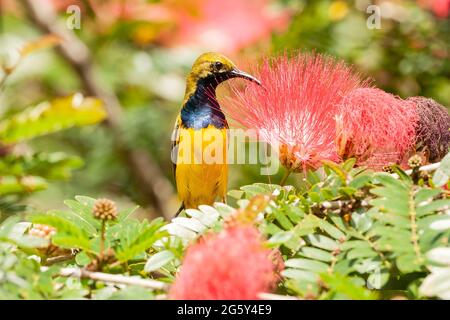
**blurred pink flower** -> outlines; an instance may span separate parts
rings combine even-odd
[[[435,14],[440,17],[445,18],[449,16],[450,10],[450,0],[434,0],[432,6],[432,8]]]
[[[449,16],[450,12],[450,0],[418,0],[419,5],[428,8],[432,10],[436,16],[443,18],[445,18]]]
[[[278,278],[275,269],[284,267],[275,265],[273,255],[270,250],[263,247],[261,235],[254,226],[236,226],[225,229],[220,233],[207,235],[197,243],[192,245],[188,248],[180,270],[170,292],[170,298],[175,299],[198,300],[219,300],[224,299],[241,300],[258,299],[258,293],[268,291],[274,288]]]
[[[273,30],[282,30],[287,27],[289,16],[286,11],[276,11],[271,8],[269,0],[190,0],[183,3],[195,2],[197,6],[194,10],[187,5],[180,6],[175,10],[176,18],[176,32],[165,39],[169,44],[198,46],[205,49],[222,52],[229,54],[237,51],[264,38],[269,38]]]
[[[136,31],[143,35],[139,42],[157,42],[161,45],[170,46],[188,46],[197,47],[203,50],[222,52],[226,54],[232,54],[245,47],[264,39],[268,39],[273,31],[281,31],[287,27],[290,14],[285,10],[276,10],[270,6],[272,0],[162,0],[158,2],[150,2],[146,0],[106,0],[102,1],[94,0],[38,0],[52,4],[54,9],[63,14],[71,4],[79,6],[84,15],[88,6],[94,14],[94,21],[101,32],[109,32],[109,27],[120,21],[140,21],[148,24],[137,25],[130,30],[132,34]],[[2,0],[7,2],[6,8],[16,9],[13,0]]]

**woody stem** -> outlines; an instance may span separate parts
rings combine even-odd
[[[286,170],[284,175],[280,182],[280,185],[283,186],[284,186],[285,183],[290,175],[292,171],[290,170]]]
[[[105,220],[102,220],[101,233],[100,244],[100,248],[99,257],[101,261],[103,258],[104,251],[105,233]]]

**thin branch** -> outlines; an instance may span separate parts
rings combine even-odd
[[[100,281],[107,283],[114,284],[130,285],[142,287],[150,289],[167,291],[169,287],[168,284],[160,281],[149,279],[144,279],[136,277],[129,277],[117,274],[111,274],[99,272],[95,272],[89,271],[83,269],[68,267],[60,269],[59,275],[63,277],[70,277],[82,279],[88,279]],[[41,267],[41,271],[45,271],[48,270],[48,267]]]
[[[417,221],[417,216],[414,198],[414,194],[412,190],[409,193],[409,200],[408,198],[409,211],[411,230],[411,241],[413,245],[416,256],[420,263],[423,263],[424,259],[420,250],[419,237]]]
[[[121,131],[121,120],[123,116],[122,108],[118,98],[113,91],[100,85],[96,76],[89,49],[76,35],[57,20],[57,17],[51,5],[46,2],[35,0],[21,0],[26,8],[31,21],[44,33],[51,33],[60,36],[63,40],[57,49],[59,53],[74,70],[80,79],[87,94],[95,96],[104,101],[108,114],[107,124],[110,128],[113,135],[118,153],[123,157],[129,167],[135,182],[139,190],[143,195],[147,203],[151,203],[159,214],[169,219],[173,214],[169,205],[173,192],[173,187],[154,160],[145,151],[132,149],[128,147]]]
[[[346,207],[350,204],[352,204],[352,200],[337,200],[335,201],[325,201],[322,203],[321,204],[321,208],[324,209],[334,210],[337,209],[342,209]],[[362,200],[359,204],[359,206],[365,207],[369,206],[369,204],[366,200]]]
[[[71,260],[75,258],[75,254],[72,253],[67,255],[62,255],[54,257],[49,258],[45,260],[45,265],[49,266],[54,264]]]
[[[285,173],[281,180],[279,184],[280,186],[284,186],[284,185],[286,182],[292,171],[287,169],[286,169]]]
[[[71,277],[81,279],[90,279],[112,284],[127,285],[131,285],[156,290],[168,291],[169,287],[169,284],[160,281],[149,279],[144,279],[136,277],[130,277],[117,274],[110,274],[99,272],[93,272],[77,268],[68,267],[60,269],[59,276],[66,277]],[[281,295],[263,292],[258,294],[258,298],[265,300],[301,300],[298,298],[293,296]],[[158,300],[167,299],[167,295],[161,294],[156,297]],[[44,272],[48,270],[48,267],[41,267],[41,271]]]
[[[426,171],[430,172],[437,170],[440,166],[441,163],[439,162],[435,163],[422,166],[419,169],[419,171]],[[410,168],[410,170],[406,170],[405,173],[409,175],[413,172],[412,171]],[[393,173],[392,176],[396,178],[400,178],[399,177],[396,173]]]

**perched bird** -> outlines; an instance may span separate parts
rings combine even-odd
[[[174,173],[179,197],[182,202],[181,206],[177,213],[178,214],[185,208],[195,208],[200,204],[212,205],[216,198],[220,198],[225,201],[228,171],[227,162],[227,134],[228,124],[217,100],[215,90],[218,85],[226,80],[238,77],[261,84],[256,78],[240,70],[226,57],[217,53],[209,52],[200,55],[194,63],[191,70],[186,79],[186,91],[181,111],[176,121],[172,139],[172,160],[174,164]]]

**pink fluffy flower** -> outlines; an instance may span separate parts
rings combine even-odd
[[[343,159],[355,157],[359,165],[365,165],[377,169],[395,163],[400,163],[405,153],[413,148],[415,139],[415,128],[418,120],[418,116],[413,103],[394,96],[379,89],[371,88],[360,88],[354,90],[343,99],[339,105],[338,113],[336,117],[337,143],[338,154]]]
[[[345,64],[321,55],[301,54],[291,57],[286,54],[280,57],[266,60],[253,72],[262,83],[263,88],[251,83],[243,90],[234,89],[235,97],[224,102],[223,106],[228,115],[244,127],[257,130],[260,139],[268,143],[278,150],[281,163],[290,171],[302,171],[320,166],[322,160],[337,160],[335,141],[335,116],[338,105],[344,96],[352,90],[365,84],[353,70]]]
[[[277,278],[273,261],[270,250],[263,247],[261,236],[256,228],[249,226],[237,226],[226,229],[219,233],[206,236],[197,243],[189,247],[175,282],[171,287],[170,296],[173,299],[202,300],[229,299],[258,299],[258,293],[270,291],[276,284]]]

